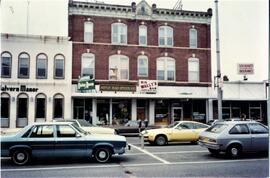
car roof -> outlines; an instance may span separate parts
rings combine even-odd
[[[67,125],[73,123],[71,122],[62,122],[59,121],[55,122],[36,122],[31,125]]]
[[[229,124],[240,124],[255,123],[259,123],[259,122],[252,120],[235,120],[227,121],[229,120],[225,121],[227,120],[223,121],[218,121],[218,125],[219,123],[223,123],[226,124],[224,123]]]

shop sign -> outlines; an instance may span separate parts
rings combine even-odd
[[[83,76],[85,77],[81,77],[78,82],[78,90],[94,90],[95,88],[95,81],[94,79],[90,79],[90,76]]]
[[[115,91],[130,92],[136,92],[136,86],[134,85],[124,85],[118,84],[120,85],[105,84],[101,84],[100,87],[100,91]]]
[[[25,85],[21,85],[18,87],[10,87],[6,85],[5,86],[1,86],[1,91],[9,92],[7,91],[16,92],[36,92],[40,89],[36,88],[32,88],[28,87]]]
[[[242,64],[238,64],[238,74],[243,75],[249,75],[254,74],[254,64],[250,63],[243,64],[242,62]]]
[[[142,94],[143,93],[152,94],[156,94],[157,92],[158,85],[158,81],[156,80],[139,80],[139,88]]]

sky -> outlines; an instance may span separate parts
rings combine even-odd
[[[219,22],[221,71],[222,75],[227,75],[230,81],[234,81],[243,80],[243,75],[239,75],[237,71],[237,64],[242,63],[250,63],[254,64],[254,74],[247,76],[249,81],[262,81],[268,79],[268,53],[269,27],[268,0],[218,0]],[[68,23],[67,14],[68,16],[67,6],[68,0],[2,0],[1,5],[1,33],[30,34],[43,35],[68,36]],[[211,25],[212,67],[212,79],[216,73],[216,39],[215,6],[214,0],[182,0],[183,10],[205,11],[209,8],[213,8],[213,15]],[[156,4],[158,8],[165,8],[172,9],[178,0],[146,0],[149,5]],[[99,0],[97,1],[112,4],[131,5],[132,1],[138,4],[141,0]],[[93,2],[96,0],[88,0],[88,2]]]

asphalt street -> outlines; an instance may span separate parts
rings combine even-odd
[[[267,177],[269,171],[268,158],[268,154],[246,154],[238,159],[231,159],[222,154],[218,156],[213,156],[208,153],[207,149],[203,148],[198,145],[193,145],[189,143],[172,143],[166,146],[152,146],[146,143],[143,149],[141,148],[140,139],[137,137],[127,137],[128,140],[132,147],[125,155],[114,156],[110,163],[103,164],[97,163],[93,160],[87,158],[83,159],[71,159],[67,158],[34,160],[31,164],[24,166],[14,166],[9,158],[1,158],[1,178],[33,177],[37,178],[42,177],[124,177],[130,178],[137,177]]]

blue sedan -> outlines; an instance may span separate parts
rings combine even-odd
[[[105,134],[100,135],[96,135],[90,134],[86,132],[77,126],[71,123],[63,122],[55,122],[51,123],[36,123],[27,126],[21,130],[17,134],[1,136],[1,157],[10,157],[15,164],[19,165],[23,165],[27,163],[34,157],[94,157],[96,161],[101,163],[108,162],[113,154],[124,154],[127,144],[126,138],[122,136]]]

